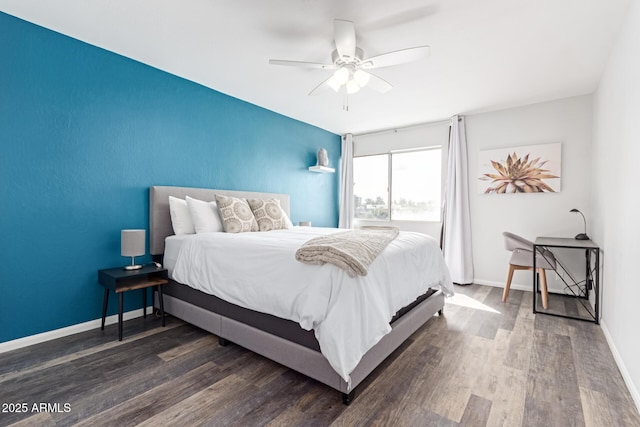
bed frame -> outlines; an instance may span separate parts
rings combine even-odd
[[[384,337],[364,355],[359,364],[351,374],[351,387],[336,373],[325,358],[320,352],[265,331],[165,294],[163,299],[165,312],[193,324],[218,336],[222,345],[228,340],[321,382],[341,392],[344,404],[348,404],[353,400],[355,388],[380,364],[410,336],[436,313],[442,314],[444,306],[444,297],[441,291],[437,291],[406,313],[392,324],[392,331]],[[169,210],[168,196],[183,198],[187,196],[203,200],[214,200],[216,194],[247,198],[278,198],[283,209],[289,216],[290,208],[289,196],[285,194],[265,193],[181,187],[153,186],[150,190],[150,251],[156,261],[163,256],[165,238],[173,234]]]

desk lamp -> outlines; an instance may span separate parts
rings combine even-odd
[[[580,233],[575,236],[576,241],[577,240],[588,240],[590,239],[586,233],[586,221],[585,217],[583,213],[577,209],[574,208],[569,211],[573,213],[578,213],[583,216],[584,228],[584,233]]]
[[[135,265],[135,256],[140,256],[145,255],[145,229],[134,230],[130,229],[121,230],[121,256],[131,257],[131,264],[124,267],[125,270],[134,270],[141,269],[143,265]]]

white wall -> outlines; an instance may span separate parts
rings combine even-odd
[[[568,211],[573,208],[581,210],[590,222],[592,97],[587,95],[482,114],[466,116],[466,129],[469,165],[469,180],[475,283],[503,286],[510,255],[504,248],[502,231],[510,231],[532,240],[539,236],[572,237],[583,230],[582,217]],[[496,195],[478,194],[477,185],[478,169],[478,154],[480,150],[556,142],[562,143],[562,178],[561,191],[557,193]],[[354,136],[354,156],[386,152],[393,150],[428,146],[440,144],[445,148],[448,141],[448,121],[367,135]],[[418,231],[439,239],[440,222],[408,222],[398,221],[393,224],[403,230]],[[558,252],[562,259],[580,279],[583,274],[583,260],[580,253]],[[512,285],[514,289],[530,290],[532,277],[528,271],[515,272]],[[563,283],[554,275],[549,275],[549,286],[552,291],[563,292]],[[369,223],[356,220],[356,225]],[[446,166],[446,154],[443,172]]]
[[[590,192],[592,97],[587,95],[482,114],[467,116],[466,121],[469,167],[469,179],[475,283],[504,286],[510,253],[504,249],[502,233],[507,230],[531,240],[539,236],[572,237],[584,229],[581,216],[568,212],[572,208],[579,208],[587,218],[588,226],[591,217]],[[549,143],[562,143],[561,191],[557,193],[513,194],[479,194],[477,184],[479,175],[478,154],[480,150]],[[531,290],[532,276],[530,272],[520,271],[515,273],[512,288]],[[562,291],[562,282],[552,275],[548,277],[550,290]],[[571,265],[580,254],[562,254]],[[583,266],[576,271],[582,271]]]
[[[594,99],[593,156],[594,179],[593,186],[594,227],[592,233],[603,249],[603,256],[602,325],[615,357],[638,407],[640,408],[640,334],[637,329],[640,322],[640,283],[637,265],[640,259],[640,246],[636,240],[640,237],[640,191],[639,187],[640,161],[640,2],[631,2],[630,9],[612,52]]]

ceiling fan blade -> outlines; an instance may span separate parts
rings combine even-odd
[[[308,95],[309,96],[314,96],[323,94],[328,92],[335,91],[329,84],[329,81],[334,77],[332,76],[322,82],[311,91]]]
[[[381,68],[425,59],[430,55],[430,46],[420,46],[418,47],[409,48],[378,55],[364,60],[360,67],[367,69]]]
[[[366,85],[366,87],[370,88],[380,93],[385,93],[391,90],[393,86],[385,80],[373,74],[369,73],[369,79]]]
[[[268,63],[272,65],[291,66],[308,68],[325,69],[336,69],[337,67],[333,64],[326,64],[307,62],[300,61],[280,60],[270,59]]]
[[[337,53],[342,57],[354,58],[356,50],[356,38],[354,25],[352,21],[339,20],[335,19],[334,22],[334,37]]]

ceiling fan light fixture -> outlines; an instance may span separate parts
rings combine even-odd
[[[353,78],[357,83],[360,86],[358,87],[362,87],[366,86],[369,81],[371,75],[368,73],[359,69],[354,72]]]
[[[346,90],[347,94],[353,94],[359,91],[361,87],[358,83],[355,78],[351,78],[346,84]]]
[[[334,75],[330,77],[326,82],[327,85],[336,92],[340,92],[339,91],[342,85],[335,76],[336,75]]]
[[[334,73],[333,77],[338,84],[341,85],[346,84],[349,79],[350,74],[349,70],[345,67],[341,67]]]

